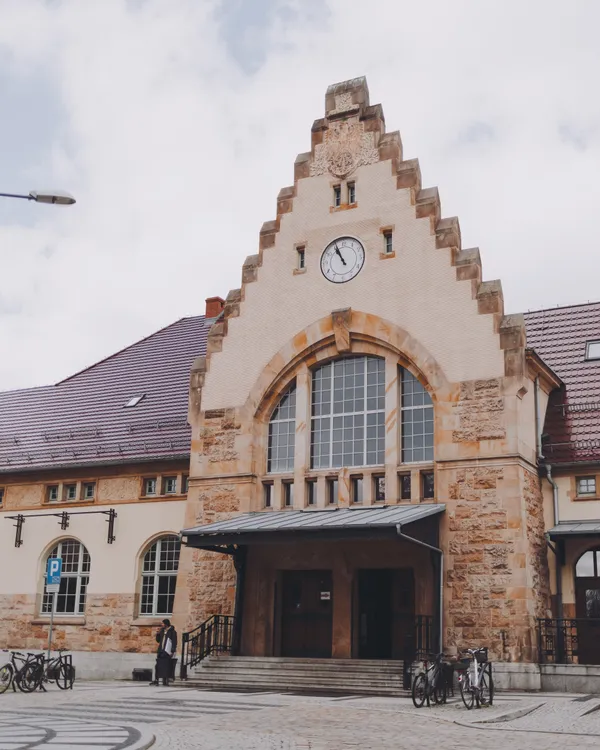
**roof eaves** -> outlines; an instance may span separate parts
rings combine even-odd
[[[526,348],[526,359],[530,369],[534,376],[540,376],[546,388],[547,393],[564,386],[563,380],[553,371],[533,348]]]

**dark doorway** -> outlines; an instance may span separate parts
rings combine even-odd
[[[600,664],[600,549],[586,551],[578,560],[576,566],[576,604],[577,626],[577,652],[579,664],[594,665]]]
[[[366,569],[358,571],[358,657],[365,659],[404,659],[407,647],[411,646],[414,635],[414,578],[412,569]]]
[[[392,658],[392,571],[387,569],[360,570],[358,582],[359,606],[359,658],[366,659],[383,659]]]
[[[333,591],[331,571],[283,571],[282,576],[281,619],[281,655],[289,657],[314,658],[330,658],[332,651],[332,629]]]
[[[576,582],[577,635],[578,639],[577,651],[579,663],[587,665],[600,665],[600,578],[578,578]]]

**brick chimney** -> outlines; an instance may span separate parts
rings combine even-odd
[[[217,297],[210,297],[205,300],[206,307],[205,312],[205,316],[207,319],[216,318],[218,317],[224,308],[225,302],[221,297],[215,296]]]

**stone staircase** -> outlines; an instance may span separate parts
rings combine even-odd
[[[403,686],[403,661],[379,660],[318,659],[304,659],[273,657],[251,657],[209,656],[190,672],[186,681],[177,680],[178,685],[208,690],[219,690],[237,692],[279,692],[336,695],[362,695],[395,696],[408,695]]]

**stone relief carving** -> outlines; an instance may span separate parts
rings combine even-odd
[[[342,94],[335,96],[335,108],[329,114],[337,114],[342,113],[355,108],[352,98],[352,92],[347,92]]]
[[[311,176],[321,175],[328,172],[341,179],[346,177],[359,166],[376,163],[379,159],[378,151],[375,144],[375,134],[371,132],[365,132],[363,124],[356,120],[331,122],[325,134],[324,142],[316,146],[314,158],[310,170]]]

